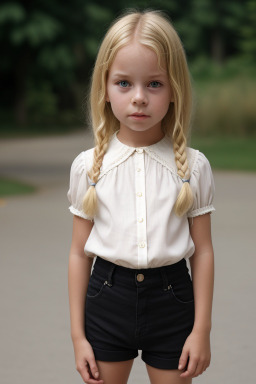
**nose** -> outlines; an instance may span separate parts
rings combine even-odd
[[[143,87],[140,87],[136,88],[133,96],[131,100],[132,105],[133,104],[144,105],[148,103],[148,100],[146,95],[142,88]]]

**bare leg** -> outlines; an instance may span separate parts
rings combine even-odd
[[[99,371],[99,379],[100,379],[104,380],[104,384],[127,384],[128,379],[130,374],[134,359],[129,360],[117,362],[112,362],[96,360],[96,363],[98,367]]]
[[[170,384],[191,384],[192,382],[192,378],[182,378],[180,377],[181,371],[177,370],[179,369],[166,370],[155,368],[146,364],[146,366],[150,381],[151,384],[157,384],[161,383]]]

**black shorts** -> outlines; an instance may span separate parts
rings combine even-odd
[[[144,362],[159,369],[177,369],[184,342],[192,330],[194,322],[194,299],[192,282],[185,259],[171,265],[157,268],[141,269],[133,269],[120,266],[101,258],[97,256],[90,278],[86,297],[84,329],[86,337],[93,349],[96,360],[107,361],[122,361],[132,359],[138,356],[138,350],[142,351],[141,357]]]

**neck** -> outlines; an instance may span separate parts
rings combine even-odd
[[[127,146],[138,147],[149,146],[154,144],[161,140],[165,135],[161,129],[157,131],[148,132],[140,132],[129,130],[129,132],[120,128],[120,129],[117,134],[118,140],[124,144],[129,145]]]

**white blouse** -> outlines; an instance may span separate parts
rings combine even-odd
[[[153,268],[173,264],[183,259],[192,256],[195,250],[195,245],[190,235],[188,217],[195,217],[215,210],[212,204],[215,191],[214,180],[210,164],[205,155],[197,150],[187,147],[187,156],[191,174],[190,183],[194,196],[194,204],[187,214],[182,217],[177,217],[174,212],[174,205],[182,185],[182,179],[177,175],[177,171],[171,139],[165,136],[155,144],[143,147],[131,147],[121,142],[117,136],[118,130],[112,136],[100,170],[100,175],[95,187],[97,195],[99,211],[94,217],[90,217],[82,211],[82,199],[89,186],[89,179],[87,172],[92,166],[94,148],[81,152],[74,160],[71,166],[70,177],[70,184],[67,196],[70,203],[69,210],[76,215],[95,222],[83,250],[88,257],[98,256],[121,266],[132,268]]]

